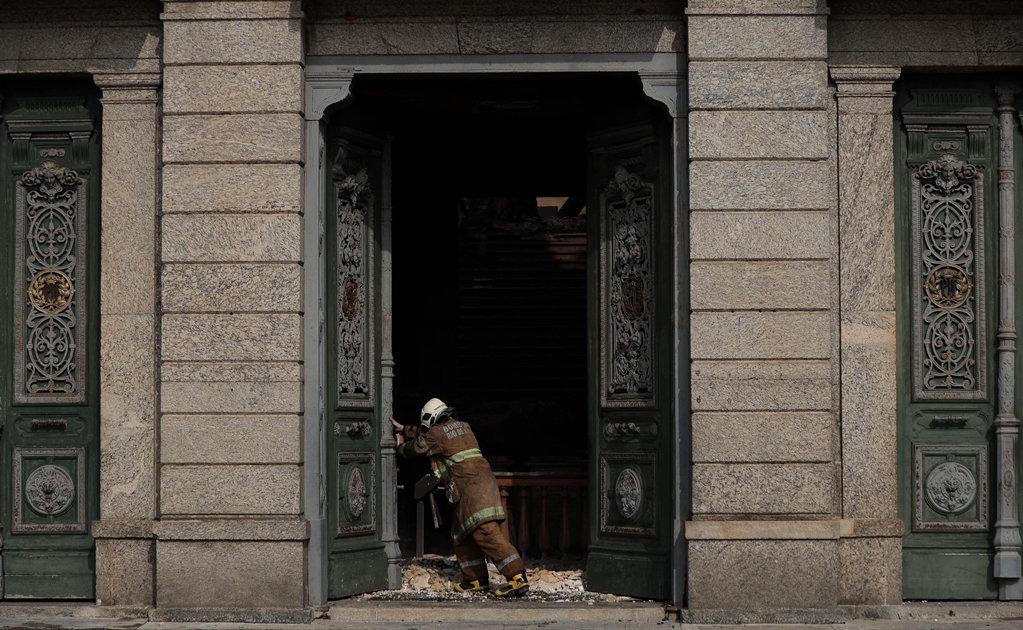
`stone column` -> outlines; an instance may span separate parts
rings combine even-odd
[[[693,520],[687,524],[690,609],[826,608],[838,604],[837,544],[841,504],[837,439],[837,224],[833,102],[827,78],[827,10],[819,0],[689,0],[690,185]]]
[[[831,66],[830,73],[837,86],[838,120],[841,310],[843,518],[847,519],[846,534],[840,542],[840,604],[894,604],[902,601],[901,522],[898,518],[897,458],[895,218],[894,157],[892,85],[901,73],[897,67]]]
[[[100,473],[100,519],[91,526],[96,542],[96,599],[100,605],[149,606],[153,604],[154,554],[152,523],[156,509],[155,481],[156,391],[157,144],[159,74],[96,74],[95,81],[102,90],[103,124],[102,152],[101,243]]]
[[[302,312],[303,17],[298,0],[203,2],[168,0],[164,3],[163,217],[161,235],[161,281],[160,520],[157,524],[157,617],[170,620],[189,618],[200,608],[207,620],[298,621],[309,618],[303,608],[307,603],[305,547],[309,534],[302,503]]]

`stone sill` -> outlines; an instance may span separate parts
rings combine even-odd
[[[686,523],[685,536],[686,540],[819,540],[868,537],[872,538],[885,537],[902,537],[905,532],[904,523],[899,519],[837,519],[822,521],[690,521]]]
[[[679,621],[691,624],[839,624],[854,620],[927,621],[957,621],[1001,620],[1023,617],[1023,603],[991,601],[977,602],[907,602],[889,605],[848,605],[825,609],[796,609],[765,611],[721,610],[680,610]]]

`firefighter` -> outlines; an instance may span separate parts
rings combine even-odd
[[[529,589],[524,563],[514,546],[508,542],[498,525],[506,519],[498,487],[489,464],[482,455],[470,425],[457,419],[454,408],[433,397],[423,407],[419,426],[405,426],[390,418],[395,429],[399,457],[429,457],[434,475],[439,478],[446,491],[448,500],[454,507],[454,518],[451,531],[456,555],[462,574],[462,581],[454,587],[457,592],[485,591],[490,588],[486,558],[490,558],[508,582],[493,590],[498,597],[523,596]]]

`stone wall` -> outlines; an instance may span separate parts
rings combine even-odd
[[[164,25],[163,212],[161,236],[160,493],[161,520],[157,525],[157,605],[168,619],[181,609],[299,608],[305,606],[305,541],[309,528],[301,517],[302,305],[302,154],[303,36],[299,1],[165,2]]]
[[[814,0],[690,0],[687,12],[689,33],[691,264],[693,519],[687,526],[690,609],[736,609],[832,607],[838,603],[838,544],[842,500],[838,448],[837,222],[834,102],[827,75],[827,18],[823,4]]]

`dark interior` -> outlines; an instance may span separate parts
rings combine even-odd
[[[394,403],[396,419],[415,424],[422,404],[436,396],[457,408],[459,417],[471,424],[485,455],[496,471],[586,471],[587,432],[586,135],[596,102],[606,109],[637,101],[641,92],[636,77],[537,77],[527,81],[511,76],[448,79],[443,77],[357,78],[353,85],[352,116],[371,117],[392,136],[394,356]],[[401,539],[407,554],[414,534],[414,505],[409,495],[399,497]],[[425,460],[419,462],[399,461],[399,483],[409,489],[429,468]],[[448,515],[438,531],[428,526],[427,549],[449,554]]]

